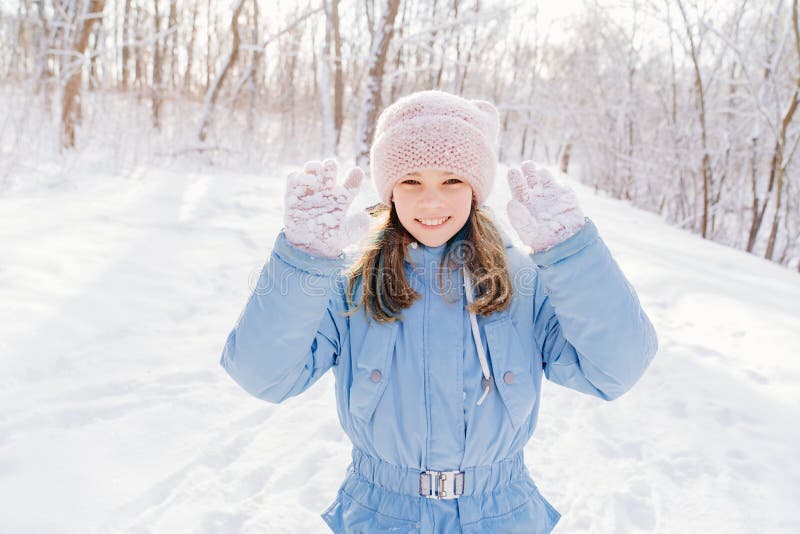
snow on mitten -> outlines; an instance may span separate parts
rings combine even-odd
[[[302,172],[291,173],[287,178],[287,187],[285,195],[284,232],[289,243],[311,254],[328,258],[338,258],[346,246],[360,239],[369,226],[369,216],[363,211],[347,217],[346,212],[356,195],[364,177],[363,171],[357,167],[352,169],[342,185],[336,185],[337,163],[332,159],[326,159],[321,163],[315,160],[306,162]]]
[[[515,229],[523,242],[532,248],[534,252],[542,252],[567,239],[583,227],[584,217],[574,193],[571,189],[556,182],[552,175],[544,168],[537,169],[533,161],[529,160],[522,163],[522,174],[516,167],[508,170],[508,180],[513,198],[506,204],[510,223]]]

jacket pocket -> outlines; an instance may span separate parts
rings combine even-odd
[[[350,387],[349,409],[351,414],[362,422],[366,423],[370,421],[380,399],[386,388],[391,375],[392,361],[398,322],[384,324],[373,323],[368,327],[360,352],[353,358],[353,375]]]
[[[547,534],[551,533],[562,516],[539,492],[535,486],[528,499],[510,511],[499,515],[486,517],[476,522],[465,525],[462,530],[463,534],[503,533],[508,534]]]
[[[321,515],[323,519],[335,534],[395,534],[413,532],[417,530],[418,523],[414,521],[391,517],[362,504],[342,489],[340,489],[335,500]]]
[[[510,319],[504,318],[484,325],[490,356],[492,371],[495,384],[506,407],[512,423],[515,429],[520,427],[528,418],[531,413],[537,398],[537,393],[531,366],[532,355],[525,352],[516,330]]]

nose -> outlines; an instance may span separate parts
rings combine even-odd
[[[427,188],[423,192],[419,202],[420,207],[427,208],[435,208],[439,207],[443,205],[443,200],[441,195],[439,191],[434,188]]]

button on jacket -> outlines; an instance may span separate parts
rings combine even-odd
[[[334,532],[548,533],[561,516],[541,494],[524,466],[523,449],[536,427],[542,377],[586,394],[611,401],[630,389],[644,372],[657,351],[657,335],[633,290],[588,217],[582,230],[546,252],[530,254],[515,246],[502,231],[514,293],[509,308],[477,319],[479,338],[490,366],[493,387],[480,405],[482,373],[466,303],[462,270],[445,270],[444,285],[439,285],[439,265],[446,245],[408,247],[404,271],[410,284],[422,297],[402,312],[402,321],[379,325],[360,310],[348,318],[340,315],[346,309],[344,269],[352,258],[320,259],[290,245],[280,231],[256,287],[228,338],[221,359],[222,366],[248,393],[275,404],[305,391],[329,369],[333,369],[339,422],[353,444],[352,461],[336,496],[322,517]],[[420,495],[430,489],[431,479],[420,472],[463,472],[457,498],[433,499]],[[354,302],[362,295],[359,284]]]

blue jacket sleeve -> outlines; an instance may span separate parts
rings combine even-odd
[[[629,390],[643,374],[657,351],[657,336],[654,328],[641,306],[636,293],[614,260],[592,221],[587,218],[583,228],[565,241],[546,251],[531,255],[538,268],[534,297],[533,324],[538,345],[542,352],[544,373],[549,380],[570,388],[608,400],[613,400]]]
[[[343,256],[332,259],[316,257],[289,244],[282,230],[277,237],[269,259],[262,269],[257,283],[227,340],[219,363],[239,385],[249,393],[268,402],[279,403],[306,390],[335,364],[347,326],[347,319],[338,315],[337,295],[341,295],[341,271],[344,261]]]

